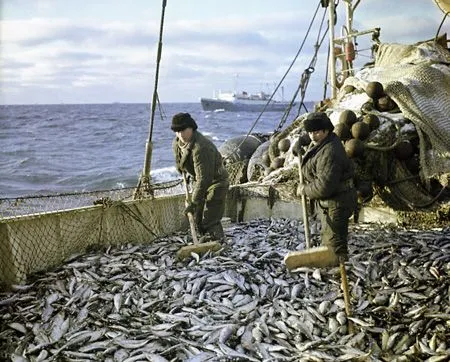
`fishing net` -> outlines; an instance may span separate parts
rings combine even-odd
[[[133,200],[133,188],[126,189],[40,196],[0,199],[0,287],[23,282],[28,275],[60,264],[71,255],[83,252],[89,248],[130,243],[148,243],[158,237],[187,228],[187,220],[172,216],[183,214],[185,197],[179,180],[153,186],[154,198]]]
[[[410,120],[415,125],[420,141],[420,163],[423,178],[439,177],[450,172],[450,124],[449,120],[450,110],[450,70],[448,65],[450,61],[450,53],[438,44],[430,42],[415,45],[381,44],[378,50],[374,68],[368,68],[347,79],[345,84],[352,85],[359,89],[365,89],[369,81],[377,81],[383,84],[385,92],[396,102],[404,117]]]
[[[225,166],[229,176],[229,179],[230,185],[234,185],[241,184],[247,182],[247,168],[249,161],[248,159],[244,159],[246,160],[237,161],[230,163],[226,163]]]
[[[417,177],[414,177],[404,164],[403,162],[393,159],[392,164],[394,166],[389,169],[389,179],[392,180],[385,185],[388,187],[378,188],[377,192],[386,204],[396,210],[413,210],[419,208],[426,208],[433,204],[435,200],[420,182]]]

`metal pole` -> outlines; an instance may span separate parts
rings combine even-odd
[[[352,0],[347,0],[346,3],[346,25],[349,33],[353,33],[352,25],[353,21],[353,15]]]
[[[331,0],[328,5],[329,15],[329,44],[330,42],[329,51],[329,67],[328,65],[330,77],[331,95],[331,99],[335,99],[337,94],[336,77],[336,57],[334,53],[334,47],[335,43],[334,38],[334,31],[335,9],[334,0]]]
[[[301,198],[303,217],[304,229],[305,235],[306,247],[308,250],[311,246],[311,242],[309,222],[308,214],[307,209],[306,196],[302,193]],[[303,175],[301,167],[302,159],[301,151],[299,148],[298,153],[298,158],[299,176],[299,180],[300,184],[303,184],[304,180],[303,179]]]
[[[348,34],[353,32],[352,26],[353,18],[352,0],[347,0],[346,3],[346,26]],[[348,75],[350,76],[353,75],[353,62],[348,60],[347,59],[347,64],[348,64],[347,68],[349,69]],[[344,46],[347,46],[347,43],[353,41],[352,38],[347,38],[344,42]]]

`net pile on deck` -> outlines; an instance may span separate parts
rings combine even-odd
[[[336,100],[326,106],[326,112],[335,126],[334,132],[340,137],[349,156],[353,159],[356,170],[356,185],[362,202],[370,201],[375,192],[391,207],[404,210],[430,207],[438,200],[448,199],[450,174],[450,68],[450,53],[437,44],[423,43],[417,45],[405,46],[394,44],[380,44],[374,67],[366,68],[345,80]],[[260,146],[249,161],[248,180],[273,185],[286,185],[294,195],[298,181],[298,174],[296,153],[300,146],[305,150],[311,140],[303,129],[304,114],[282,131]]]
[[[353,312],[354,334],[348,334],[338,269],[300,269],[291,274],[283,267],[283,257],[288,251],[305,247],[302,225],[295,220],[271,219],[233,225],[226,229],[228,239],[223,250],[216,255],[193,256],[183,263],[175,259],[176,251],[189,240],[185,234],[178,234],[157,240],[149,245],[128,245],[104,250],[73,258],[57,269],[34,277],[27,285],[15,286],[12,292],[0,294],[0,358],[18,361],[68,360],[139,361],[206,361],[229,360],[256,361],[341,361],[354,359],[373,361],[442,361],[450,358],[450,306],[449,299],[450,277],[450,229],[425,231],[382,228],[365,225],[353,225],[349,244],[351,257],[347,265]]]
[[[345,84],[351,85],[360,90],[364,90],[369,82],[377,81],[382,83],[386,94],[396,103],[404,118],[413,123],[420,140],[421,154],[420,153],[421,169],[424,177],[435,177],[443,174],[450,173],[450,78],[450,52],[438,44],[431,41],[413,45],[387,44],[381,44],[377,52],[374,68],[367,68],[346,80]]]

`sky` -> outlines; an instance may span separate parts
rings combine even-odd
[[[0,104],[113,103],[151,103],[156,81],[156,68],[162,6],[162,0],[88,0],[80,1],[58,0],[0,0]],[[290,99],[298,87],[303,72],[311,63],[317,39],[324,9],[320,7],[308,37],[307,32],[319,3],[314,0],[226,0],[167,0],[163,27],[162,48],[157,90],[160,102],[198,102],[201,97],[210,97],[222,91],[272,92],[284,77],[275,98]],[[380,41],[390,43],[412,43],[434,37],[445,15],[432,0],[361,0],[355,12],[353,28],[359,31],[381,27]],[[314,101],[322,99],[327,55],[327,43],[320,48],[305,100]],[[370,61],[370,34],[358,39],[359,56],[354,64],[361,66]],[[338,21],[335,32],[342,34],[345,2],[340,0],[337,9]],[[450,21],[448,16],[440,31],[450,33]],[[304,40],[303,48],[294,64],[294,58]]]

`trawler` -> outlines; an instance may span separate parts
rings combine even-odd
[[[200,101],[204,111],[217,111],[219,110],[235,112],[284,112],[289,107],[293,107],[297,104],[294,101],[293,103],[281,100],[272,100],[269,94],[262,91],[258,93],[249,93],[245,91],[240,92],[220,92],[217,97],[209,98],[201,98]]]

